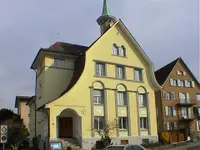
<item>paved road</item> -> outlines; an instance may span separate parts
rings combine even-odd
[[[198,142],[191,143],[183,146],[167,149],[170,150],[200,150],[200,141]]]

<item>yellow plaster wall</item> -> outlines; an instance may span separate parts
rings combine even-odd
[[[118,109],[118,116],[122,117],[126,117],[127,115],[127,109],[128,108],[124,107],[119,106]]]
[[[94,106],[94,116],[104,116],[104,107],[102,106]]]
[[[90,87],[94,81],[100,81],[104,83],[104,87],[111,90],[107,90],[107,97],[108,121],[109,121],[116,117],[115,108],[115,97],[114,90],[118,84],[122,83],[122,84],[126,85],[127,90],[134,92],[129,92],[131,125],[131,136],[138,135],[138,131],[137,122],[138,118],[136,100],[136,93],[138,87],[142,86],[146,88],[147,92],[149,92],[150,113],[151,133],[153,135],[157,135],[156,118],[155,100],[154,96],[154,92],[148,81],[147,74],[148,70],[146,64],[140,56],[137,51],[132,45],[126,42],[130,42],[117,26],[112,28],[101,38],[87,51],[86,56],[85,68],[80,78],[74,87],[64,95],[47,106],[50,108],[50,137],[52,138],[56,137],[56,117],[63,109],[71,108],[77,112],[82,118],[82,136],[83,138],[91,136],[91,108]],[[126,80],[120,80],[113,78],[96,77],[94,68],[95,65],[94,60],[108,61],[112,63],[117,63],[126,65],[139,67],[143,68],[143,76],[144,82],[134,82],[132,74],[133,68],[127,68],[128,78],[132,81]],[[124,58],[112,55],[112,44],[114,43],[126,46],[126,51],[127,57]],[[115,66],[111,64],[106,65],[107,73],[109,77],[115,77]],[[85,106],[81,107],[70,106],[71,105]],[[85,109],[85,114],[80,113]]]

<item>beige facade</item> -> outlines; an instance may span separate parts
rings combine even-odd
[[[26,96],[16,96],[15,107],[16,109],[17,107],[17,112],[19,116],[20,114],[20,118],[24,121],[23,122],[30,133],[29,122],[30,124],[30,109],[28,105],[26,105],[29,100],[33,98],[32,97]]]

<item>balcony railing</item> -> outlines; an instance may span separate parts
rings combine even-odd
[[[189,106],[189,107],[193,105],[195,105],[195,100],[189,99],[179,99],[177,105],[184,106]]]
[[[180,114],[179,116],[179,120],[184,121],[190,121],[194,120],[194,115],[190,114]]]

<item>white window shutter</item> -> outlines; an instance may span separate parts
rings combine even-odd
[[[180,81],[181,80],[177,80],[178,86],[180,87],[181,86]]]
[[[179,93],[179,99],[182,99],[182,93]]]
[[[200,131],[199,128],[199,123],[200,122],[196,121],[197,131]]]
[[[167,122],[167,130],[170,130],[170,122]]]
[[[188,99],[190,99],[189,93],[186,93],[186,99],[190,100]]]
[[[188,87],[188,81],[186,80],[184,80],[185,87]]]
[[[188,108],[188,113],[190,117],[191,114],[191,108]]]
[[[177,74],[180,75],[180,71],[177,71]]]
[[[169,114],[168,110],[168,106],[165,106],[165,113],[167,117]]]
[[[184,71],[183,70],[183,75],[186,76],[186,72]]]
[[[176,109],[174,105],[173,110],[173,116],[176,116]]]
[[[170,79],[170,85],[173,86],[173,79]]]
[[[191,84],[191,85],[194,89],[195,86],[194,81],[192,81]]]

